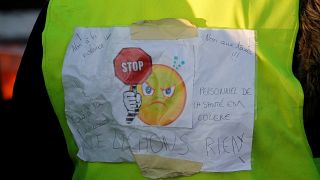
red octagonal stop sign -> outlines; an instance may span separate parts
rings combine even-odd
[[[132,48],[123,48],[114,59],[114,64],[115,74],[124,84],[129,85],[134,85],[143,83],[148,77],[151,73],[152,69],[152,60],[150,56],[144,51],[140,48],[130,47]]]

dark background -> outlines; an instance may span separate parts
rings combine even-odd
[[[1,176],[7,179],[53,179],[57,180],[72,179],[73,169],[73,164],[68,154],[64,137],[61,128],[49,101],[44,84],[41,69],[42,52],[41,39],[42,31],[45,23],[47,0],[10,0],[1,2],[0,9],[0,106],[1,138],[0,142],[1,152]],[[12,95],[14,86],[16,86],[14,98]],[[17,72],[20,73],[16,79]],[[19,66],[23,67],[18,71]],[[40,19],[38,17],[41,12]]]
[[[0,120],[9,119],[8,111],[10,110],[13,84],[15,80],[15,76],[18,68],[27,42],[31,31],[31,28],[35,22],[37,15],[45,4],[47,0],[10,0],[8,1],[2,1],[0,7],[0,20],[7,21],[12,17],[27,16],[27,14],[33,14],[29,21],[23,23],[29,23],[29,28],[25,30],[25,34],[21,35],[20,33],[15,36],[14,31],[16,30],[12,27],[5,26],[9,23],[0,22],[0,28],[8,31],[12,31],[12,35],[8,37],[4,34],[0,34]],[[21,26],[25,26],[25,24],[21,24]],[[14,28],[19,27],[18,25]]]
[[[0,11],[4,11],[21,10],[39,9],[45,4],[46,0],[14,0],[11,0],[7,1],[3,1],[1,2]]]

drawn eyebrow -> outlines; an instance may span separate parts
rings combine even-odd
[[[153,89],[154,89],[154,87],[150,85],[147,81],[143,82],[145,83],[150,87]]]
[[[177,85],[173,85],[165,88],[160,88],[161,90],[165,90],[169,88],[175,87]]]

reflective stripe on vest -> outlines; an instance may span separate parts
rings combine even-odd
[[[133,1],[123,0],[112,1],[108,0],[97,0],[93,1],[85,0],[66,0],[62,1],[51,0],[48,9],[46,25],[43,35],[43,72],[48,93],[63,130],[67,143],[69,152],[76,165],[74,179],[146,179],[140,175],[138,167],[133,163],[89,163],[79,160],[76,156],[78,150],[67,124],[64,111],[64,97],[61,79],[63,60],[67,46],[72,37],[75,27],[98,27],[127,26],[134,22],[147,19],[154,20],[164,18],[182,18],[187,19],[199,27],[250,29],[256,30],[256,40],[257,44],[256,51],[257,60],[256,83],[256,95],[255,124],[253,138],[252,161],[252,170],[228,173],[201,173],[188,177],[180,177],[176,179],[294,179],[320,179],[314,164],[304,132],[302,118],[303,93],[300,85],[291,71],[292,57],[298,25],[298,1],[281,0],[277,1],[267,0],[187,0],[137,0]]]

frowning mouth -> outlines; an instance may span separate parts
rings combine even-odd
[[[166,107],[166,104],[161,101],[152,101],[154,102],[150,103],[150,105],[161,105]]]

